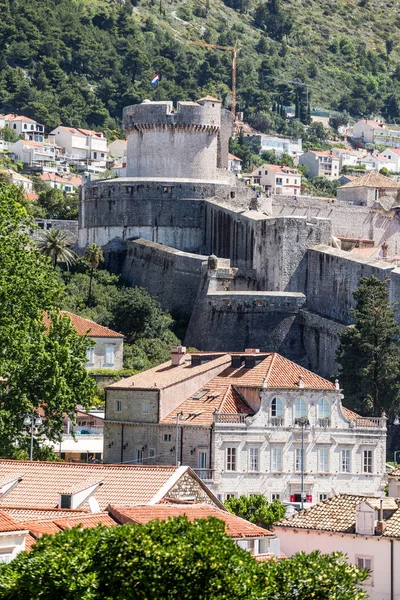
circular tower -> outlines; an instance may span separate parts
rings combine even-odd
[[[155,102],[145,101],[141,104],[125,107],[123,115],[123,122],[127,137],[128,146],[127,153],[127,177],[191,179],[208,181],[217,179],[217,170],[219,154],[219,142],[221,126],[221,101],[208,96],[196,102],[178,102],[176,111],[171,101]]]

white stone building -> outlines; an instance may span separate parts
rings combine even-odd
[[[332,151],[328,152],[310,150],[300,156],[299,161],[300,164],[308,166],[309,170],[309,177],[312,178],[319,176],[320,177],[325,177],[329,179],[337,179],[339,176],[339,158],[335,157]]]
[[[271,151],[275,152],[276,156],[280,156],[283,154],[287,154],[294,158],[298,158],[303,152],[301,139],[292,138],[279,135],[258,134],[257,136],[252,135],[251,137],[260,137],[260,154],[265,151]]]
[[[292,196],[299,195],[301,190],[301,176],[297,170],[283,165],[281,166],[268,164],[264,164],[254,169],[251,175],[251,183],[262,186],[263,190],[271,194],[290,195]]]
[[[230,153],[228,153],[228,170],[234,173],[239,174],[241,173],[242,167],[242,162],[240,158]]]
[[[371,574],[361,587],[366,591],[370,600],[400,600],[400,501],[392,498],[376,498],[363,495],[353,495],[349,493],[336,496],[279,522],[273,529],[281,542],[281,549],[289,557],[300,551],[308,553],[317,550],[324,554],[334,552],[340,552],[347,555],[348,562],[362,568],[368,568]]]
[[[104,460],[108,462],[131,461],[148,464],[170,464],[175,461],[192,467],[221,499],[239,495],[263,493],[270,499],[278,498],[287,502],[300,502],[301,487],[302,453],[304,449],[304,492],[308,504],[344,492],[383,494],[386,442],[386,418],[363,418],[343,407],[339,387],[275,353],[262,353],[252,350],[241,353],[195,353],[188,355],[179,347],[173,350],[172,361],[106,387],[106,400]],[[308,418],[309,426],[302,430],[295,422],[300,417]]]
[[[10,128],[17,137],[22,136],[28,133],[34,136],[36,135],[43,136],[44,132],[44,125],[38,123],[34,120],[27,117],[14,114],[8,114],[3,116],[5,126]],[[36,137],[33,137],[34,142]]]
[[[94,164],[105,169],[109,151],[107,144],[107,140],[104,133],[91,130],[73,128],[69,127],[59,126],[50,133],[55,136],[56,144],[62,148],[62,155],[65,159],[88,164]]]
[[[58,152],[53,140],[45,141],[34,141],[26,139],[15,141],[9,148],[9,151],[17,161],[22,161],[24,164],[41,166],[42,165],[49,162],[55,162],[58,155]]]
[[[388,169],[398,173],[400,172],[400,149],[392,148],[386,148],[385,150],[381,152],[378,156],[387,160],[394,164],[394,169]]]
[[[122,163],[126,163],[127,159],[127,140],[116,139],[111,142],[108,147],[110,158],[114,158],[119,159]]]

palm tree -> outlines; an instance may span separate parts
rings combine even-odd
[[[69,247],[73,244],[73,240],[68,231],[52,228],[51,229],[40,231],[35,235],[35,239],[38,251],[43,255],[50,257],[54,270],[56,267],[58,262],[64,262],[68,268],[76,262],[77,256],[75,252]]]
[[[101,246],[99,246],[93,243],[86,248],[85,257],[85,262],[89,265],[90,269],[90,277],[88,297],[87,302],[87,306],[89,306],[91,300],[92,292],[92,283],[94,271],[99,267],[100,263],[104,262],[104,257]]]

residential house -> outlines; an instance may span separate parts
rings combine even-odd
[[[392,171],[398,173],[400,172],[400,147],[399,149],[395,148],[386,148],[385,150],[381,152],[378,156],[389,161],[394,164],[394,169],[393,167]]]
[[[277,134],[272,135],[266,134],[258,134],[256,135],[245,136],[252,138],[259,138],[260,144],[260,154],[265,151],[273,151],[279,157],[283,154],[287,154],[293,158],[299,157],[303,152],[301,139],[287,137]]]
[[[241,159],[230,153],[228,153],[228,170],[236,174],[240,174],[242,169],[242,163]]]
[[[44,125],[40,124],[34,120],[24,116],[20,116],[15,114],[8,114],[4,116],[4,122],[5,126],[9,127],[17,137],[23,136],[28,133],[33,135],[37,135],[42,136],[44,133]]]
[[[88,462],[93,463],[102,462],[103,458],[104,411],[92,410],[88,412],[78,409],[76,415],[76,424],[72,423],[68,416],[64,418],[64,432],[62,439],[59,443],[50,443],[54,450],[63,460],[71,462]]]
[[[105,168],[109,152],[107,145],[107,140],[103,133],[84,129],[59,126],[50,133],[55,136],[56,144],[62,147],[63,151],[62,154],[65,159],[88,165],[94,164],[100,168]]]
[[[119,159],[119,162],[126,163],[127,157],[127,140],[122,140],[117,139],[112,141],[112,142],[108,144],[108,149],[110,158],[114,158]]]
[[[251,182],[255,185],[259,185],[267,192],[271,194],[289,195],[294,196],[300,194],[301,188],[301,176],[296,169],[284,166],[264,164],[259,167],[255,168],[251,174]]]
[[[31,180],[27,177],[10,169],[0,169],[0,176],[5,178],[9,183],[23,187],[25,193],[29,193],[33,191],[33,184]]]
[[[393,125],[387,125],[381,120],[372,120],[365,119],[358,121],[354,126],[352,138],[357,142],[361,142],[363,144],[377,144],[395,148],[400,148],[400,127]]]
[[[386,211],[395,210],[400,204],[400,183],[393,180],[375,171],[371,171],[353,180],[337,189],[337,200],[370,207],[381,207]]]
[[[55,162],[58,155],[57,149],[55,145],[51,140],[43,142],[27,140],[28,139],[22,139],[15,142],[9,147],[9,151],[17,161],[21,161],[26,165],[39,166],[43,166],[44,163]]]
[[[0,509],[0,563],[9,563],[12,559],[16,557],[18,553],[26,549],[26,539],[29,533],[22,525],[16,522]]]
[[[353,167],[357,167],[359,164],[359,159],[361,158],[361,154],[358,152],[353,150],[337,148],[335,146],[332,150],[332,155],[339,159],[339,169],[341,172],[344,166]]]
[[[370,570],[369,577],[361,587],[366,591],[370,600],[400,600],[400,500],[392,498],[376,498],[363,495],[340,494],[277,523],[274,529],[281,542],[282,551],[289,557],[300,551],[308,553],[317,550],[324,554],[338,552],[345,554],[349,563]]]
[[[388,496],[396,498],[400,498],[400,467],[391,470],[388,475]],[[397,457],[398,459],[398,453],[396,453]]]
[[[225,531],[236,543],[241,548],[248,551],[257,560],[281,558],[280,545],[279,540],[275,534],[248,521],[230,513],[225,509],[211,506],[203,503],[187,504],[167,503],[163,502],[162,504],[124,507],[110,505],[108,508],[109,514],[121,524],[131,523],[138,524],[145,524],[154,520],[165,521],[171,518],[186,516],[191,523],[196,519],[203,519],[211,517],[217,518],[225,523]]]
[[[72,323],[78,334],[83,335],[87,335],[95,344],[87,352],[87,361],[86,366],[87,370],[102,369],[120,370],[123,366],[123,342],[124,336],[121,334],[87,319],[66,311],[61,312],[70,318]],[[49,323],[48,317],[45,315],[45,324]]]
[[[104,428],[104,462],[133,461],[138,464],[167,464],[172,461],[191,466],[221,500],[242,494],[264,493],[271,500],[275,498],[288,502],[300,502],[302,465],[304,476],[304,493],[309,504],[350,489],[373,494],[383,494],[385,465],[386,418],[364,418],[343,407],[338,383],[334,384],[275,353],[263,353],[251,349],[242,353],[220,353],[204,352],[187,354],[184,347],[175,347],[170,361],[106,387],[106,406]],[[295,421],[302,416],[308,419],[309,427],[302,430]]]
[[[328,152],[309,150],[309,151],[301,155],[299,159],[300,164],[308,166],[309,170],[309,177],[312,178],[319,176],[320,177],[326,177],[329,179],[337,179],[339,176],[339,159],[333,155],[332,151]]]
[[[67,194],[72,194],[76,193],[79,187],[82,183],[82,177],[74,177],[64,178],[54,173],[44,173],[38,178],[48,186],[54,189],[58,189]]]
[[[369,155],[359,159],[358,163],[360,166],[364,166],[367,171],[373,170],[379,172],[382,168],[386,168],[388,171],[393,172],[395,171],[395,162],[381,156]]]

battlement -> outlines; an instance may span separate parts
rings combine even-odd
[[[167,129],[197,131],[206,131],[211,134],[217,134],[221,126],[221,103],[216,100],[203,100],[201,103],[185,101],[178,101],[176,110],[172,101],[153,102],[144,100],[141,104],[125,107],[123,113],[123,125],[127,133],[148,131],[153,129],[160,131]]]

